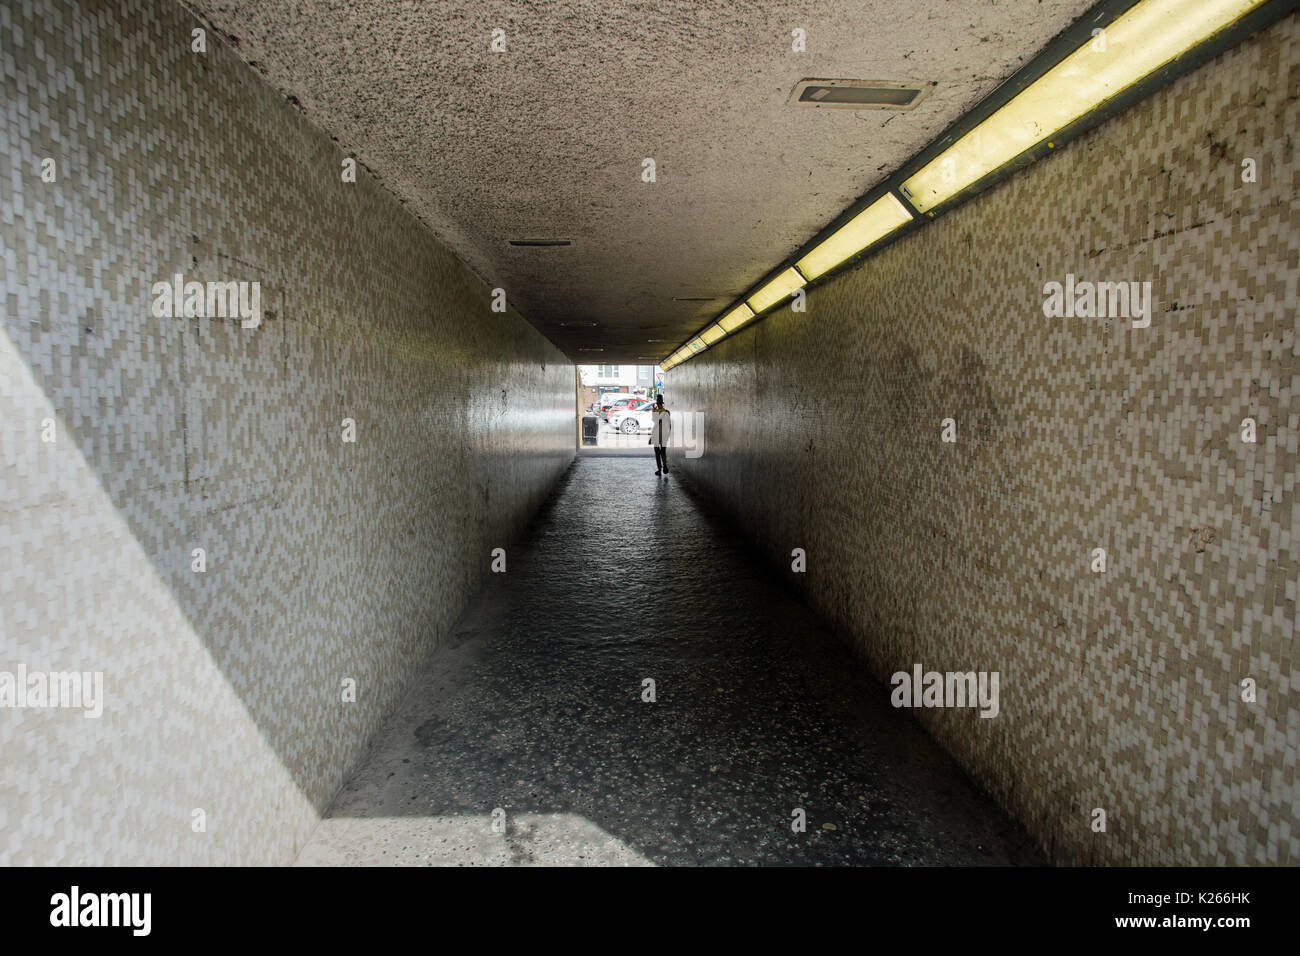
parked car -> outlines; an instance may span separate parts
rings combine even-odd
[[[609,408],[619,402],[624,402],[633,400],[637,397],[627,393],[609,393],[599,398],[599,413],[602,418],[607,418]]]
[[[653,426],[652,412],[653,404],[649,402],[642,402],[637,406],[611,412],[609,419],[610,426],[624,434],[636,434],[640,432],[649,432]]]
[[[617,413],[622,413],[632,410],[639,410],[649,407],[651,403],[644,399],[635,397],[628,397],[619,399],[608,406],[603,413],[603,418],[612,424],[611,417]]]

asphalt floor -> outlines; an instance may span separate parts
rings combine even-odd
[[[1042,865],[1044,858],[1024,832],[926,735],[908,711],[889,706],[889,689],[874,679],[845,644],[761,561],[741,534],[672,476],[655,478],[653,458],[579,457],[508,557],[428,661],[298,858],[300,864],[955,865]]]

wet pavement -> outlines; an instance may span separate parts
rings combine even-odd
[[[509,549],[506,574],[495,575],[427,665],[300,855],[299,864],[424,864],[995,865],[1044,863],[1028,837],[970,782],[855,659],[749,550],[741,537],[675,479],[655,479],[652,459],[580,458],[561,481],[521,542]],[[806,832],[792,830],[798,809],[806,814]],[[644,701],[647,679],[654,680],[654,702]]]

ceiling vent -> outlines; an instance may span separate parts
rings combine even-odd
[[[871,109],[910,110],[927,95],[936,83],[925,84],[909,82],[839,79],[803,79],[796,84],[787,105],[860,110]]]
[[[572,245],[572,239],[543,239],[517,239],[507,240],[509,245],[517,247],[563,247]]]

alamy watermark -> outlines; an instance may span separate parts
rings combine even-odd
[[[979,707],[981,718],[995,718],[999,711],[999,672],[951,672],[923,671],[922,665],[915,664],[912,673],[895,672],[890,679],[894,689],[891,694],[891,702],[894,707]]]
[[[234,281],[185,282],[182,274],[175,274],[170,282],[160,281],[153,284],[151,291],[153,296],[152,313],[155,318],[207,317],[228,318],[240,317],[242,328],[257,328],[262,320],[260,282]]]
[[[672,438],[679,438],[679,445],[683,449],[685,458],[694,459],[702,457],[705,449],[705,413],[701,411],[685,411],[679,412],[674,424],[680,424],[680,432],[674,434]]]
[[[1085,280],[1079,281],[1071,272],[1064,283],[1049,281],[1043,285],[1043,314],[1050,318],[1131,318],[1133,329],[1150,327],[1152,310],[1151,281],[1094,282]]]
[[[46,709],[51,708],[83,709],[85,718],[99,718],[103,712],[103,672],[28,671],[25,665],[20,664],[15,672],[0,671],[0,708]]]
[[[82,892],[79,886],[73,885],[68,893],[56,893],[51,898],[50,925],[56,927],[118,927],[131,929],[134,936],[148,936],[151,931],[151,892],[100,893]]]

